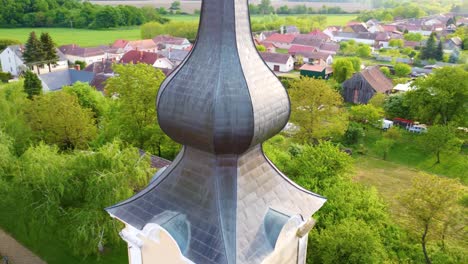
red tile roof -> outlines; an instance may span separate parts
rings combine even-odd
[[[326,40],[330,39],[330,37],[329,36],[318,29],[317,29],[313,31],[308,34],[317,37],[315,38]]]
[[[151,39],[145,39],[143,40],[129,41],[128,44],[134,49],[142,50],[153,49],[157,49],[157,44]]]
[[[129,64],[129,63],[133,64],[142,63],[152,65],[160,58],[164,58],[163,56],[156,53],[150,52],[139,51],[135,50],[131,50],[124,55],[120,61],[120,63]]]
[[[287,43],[289,44],[293,42],[296,36],[293,34],[283,34],[275,33],[263,41],[266,42],[272,42]]]
[[[127,40],[119,39],[117,40],[113,43],[112,48],[125,48],[128,43],[128,41]]]
[[[161,35],[151,39],[157,44],[165,44],[182,45],[186,40],[186,38],[175,37],[168,35]]]
[[[309,46],[296,45],[292,45],[290,49],[288,51],[289,54],[294,55],[298,52],[313,52],[317,50],[317,48]]]

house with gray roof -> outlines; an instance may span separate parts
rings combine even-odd
[[[81,82],[90,83],[94,77],[94,73],[86,71],[81,71],[73,69],[67,69],[65,70],[48,73],[38,75],[38,76],[42,83],[43,91],[45,92],[61,90],[63,86],[68,86],[72,85],[77,82]]]
[[[186,50],[172,49],[165,49],[167,50],[157,52],[157,54],[161,55],[161,56],[165,57],[169,60],[176,66],[180,65],[190,52],[191,51]]]
[[[2,67],[2,71],[11,73],[14,76],[19,76],[24,72],[31,68],[25,64],[23,59],[24,45],[12,45],[4,49],[0,54],[0,62]],[[51,72],[60,71],[68,68],[68,64],[67,60],[62,52],[58,49],[56,49],[57,55],[59,56],[59,60],[55,64],[51,65]],[[43,65],[45,66],[39,67],[39,72],[48,72],[49,70],[48,66]],[[37,72],[37,66],[33,66],[33,71]]]

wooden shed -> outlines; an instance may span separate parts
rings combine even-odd
[[[378,66],[374,66],[365,69],[359,73],[355,73],[350,79],[346,80],[343,84],[343,89],[342,93],[345,101],[347,102],[359,104],[367,104],[370,99],[377,93],[389,94],[393,88],[393,84],[391,80],[386,77],[380,70]]]

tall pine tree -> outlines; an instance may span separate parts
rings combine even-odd
[[[442,61],[443,59],[443,51],[442,40],[440,40],[438,44],[437,48],[435,52],[435,56],[434,58],[439,61]]]
[[[421,59],[434,59],[436,54],[436,40],[435,33],[433,32],[428,39],[426,45],[423,49],[421,53]]]
[[[42,92],[42,84],[38,76],[31,71],[27,71],[24,76],[24,91],[28,94],[28,98],[31,99],[35,96],[40,95]]]
[[[23,53],[23,57],[25,64],[29,66],[32,70],[34,66],[37,66],[37,70],[39,75],[40,73],[39,68],[41,65],[41,63],[44,59],[44,54],[41,43],[38,39],[35,32],[33,32],[35,31],[31,32],[29,37],[25,45],[25,49]]]
[[[56,51],[55,45],[51,37],[48,33],[42,33],[40,37],[40,41],[41,43],[44,60],[48,66],[49,70],[50,73],[51,71],[51,64],[56,64],[59,58]]]

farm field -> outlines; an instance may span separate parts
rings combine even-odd
[[[140,31],[139,27],[135,27],[131,28],[127,28],[103,30],[74,29],[60,28],[27,28],[5,29],[0,29],[0,38],[15,39],[25,43],[31,31],[36,31],[36,33],[40,34],[40,32],[48,32],[56,43],[58,45],[62,45],[75,43],[84,47],[88,46],[107,45],[112,43],[117,39],[121,38],[129,40],[133,40],[140,39]]]
[[[140,27],[132,27],[128,28],[122,28],[103,30],[75,29],[61,28],[24,28],[8,29],[0,28],[0,38],[15,39],[25,43],[31,31],[36,31],[36,33],[47,32],[52,36],[57,45],[62,45],[74,43],[84,47],[103,45],[107,45],[112,43],[117,39],[122,39],[133,40],[140,39]],[[346,15],[327,15],[327,25],[343,25],[352,20],[357,16],[348,14]],[[198,21],[199,17],[194,15],[171,15],[173,16],[165,16],[174,21],[188,21],[186,22]],[[258,15],[252,17],[253,20],[262,18],[264,16]]]

